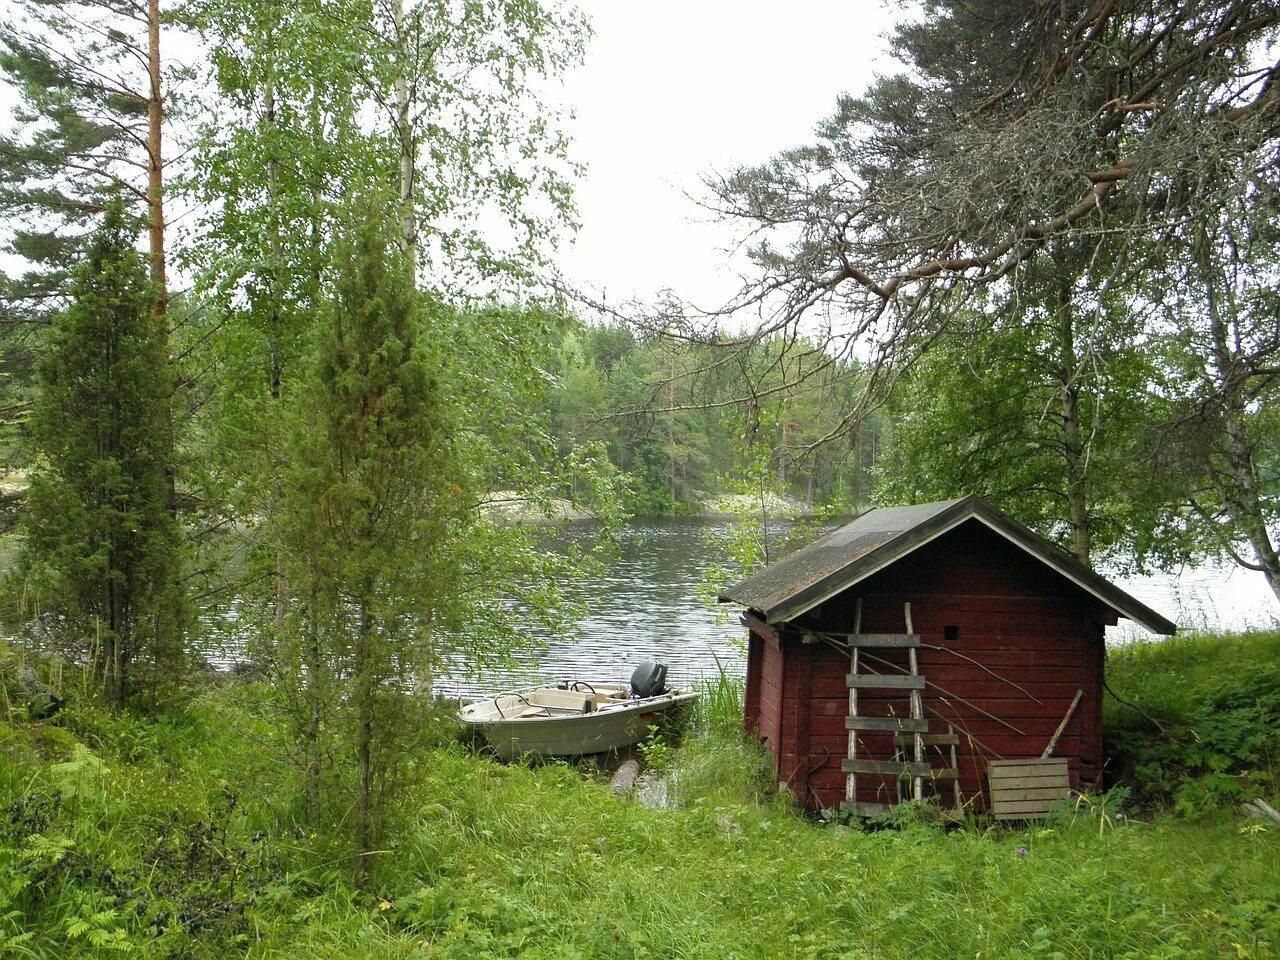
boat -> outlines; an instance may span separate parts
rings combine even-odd
[[[692,690],[665,687],[666,666],[647,660],[636,669],[630,684],[576,680],[551,683],[503,693],[461,708],[457,716],[463,724],[479,732],[499,758],[510,761],[529,755],[544,757],[572,757],[614,751],[641,742],[663,715],[696,700],[699,694]]]

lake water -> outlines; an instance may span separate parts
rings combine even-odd
[[[737,676],[744,672],[744,632],[735,607],[709,608],[698,591],[708,566],[725,561],[720,542],[727,528],[724,521],[691,518],[647,521],[626,528],[621,535],[618,553],[601,576],[569,586],[575,596],[588,602],[590,610],[573,637],[538,637],[538,643],[521,655],[519,667],[509,671],[488,671],[479,681],[458,675],[441,677],[436,683],[441,693],[477,698],[533,680],[573,677],[626,680],[637,663],[649,657],[668,664],[670,678],[678,683],[715,675],[720,667]],[[1208,566],[1187,569],[1177,574],[1115,579],[1120,586],[1181,626],[1233,629],[1270,626],[1280,621],[1280,606],[1260,575],[1234,567]],[[1152,637],[1141,629],[1124,620],[1107,634],[1111,643],[1131,642]],[[561,535],[564,541],[592,542],[597,534],[591,524],[571,524]]]

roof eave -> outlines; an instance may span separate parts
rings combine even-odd
[[[975,517],[1000,533],[1121,615],[1154,633],[1167,636],[1175,635],[1177,629],[1175,624],[1112,583],[1075,558],[1035,533],[1013,522],[982,501],[978,501]]]

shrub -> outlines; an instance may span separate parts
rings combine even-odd
[[[1200,634],[1163,642],[1125,647],[1111,653],[1108,669],[1110,683],[1119,694],[1142,708],[1109,702],[1105,722],[1109,777],[1132,786],[1136,800],[1147,806],[1171,807],[1186,816],[1275,791],[1280,763],[1280,635],[1262,634],[1228,637]]]

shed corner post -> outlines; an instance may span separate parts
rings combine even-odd
[[[741,621],[748,629],[747,665],[745,682],[743,728],[746,733],[753,736],[759,736],[761,673],[763,669],[763,647],[764,639],[753,629],[744,614]]]

